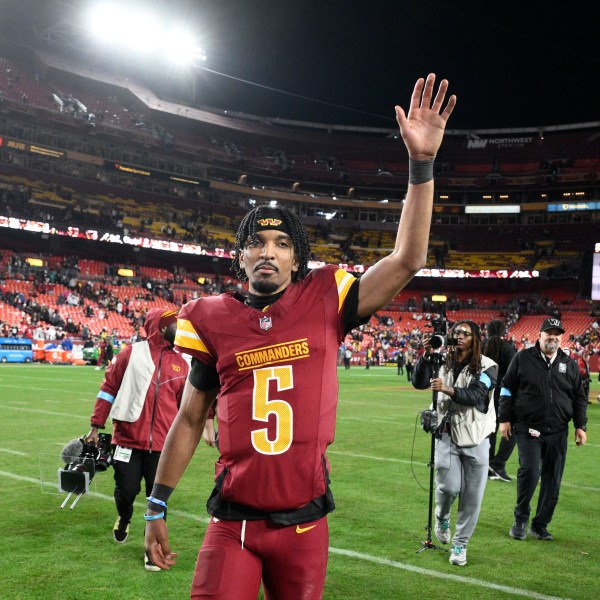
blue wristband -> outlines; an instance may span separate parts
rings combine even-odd
[[[144,514],[144,518],[146,521],[150,521],[157,520],[163,518],[164,518],[164,511],[154,515],[150,515]]]
[[[152,496],[148,496],[150,497],[147,497],[147,501],[158,505],[161,506],[166,509],[168,507],[167,506],[166,502],[163,501]]]

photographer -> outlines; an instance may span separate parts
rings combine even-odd
[[[413,386],[418,389],[431,388],[438,396],[432,407],[437,413],[439,425],[435,431],[437,442],[435,446],[436,514],[435,535],[441,543],[446,544],[451,540],[450,511],[455,499],[460,496],[450,559],[450,563],[461,566],[467,563],[466,546],[476,527],[488,475],[489,445],[488,435],[495,430],[496,423],[493,396],[497,375],[497,364],[481,353],[481,337],[479,327],[472,321],[459,321],[454,327],[447,342],[447,353],[432,352],[432,335],[426,334],[423,339],[425,353],[417,360],[412,378]],[[434,335],[435,346],[440,347],[439,336]]]
[[[116,446],[113,461],[115,485],[114,496],[118,517],[113,529],[113,536],[116,542],[123,543],[127,540],[135,499],[141,490],[141,480],[145,480],[145,495],[150,497],[158,463],[167,433],[178,411],[189,368],[187,362],[181,354],[173,349],[177,318],[176,311],[155,308],[148,311],[144,325],[148,339],[129,345],[121,351],[107,369],[98,394],[91,419],[91,428],[84,441],[98,445],[99,435],[98,430],[103,428],[109,416],[113,422],[113,442]],[[145,568],[150,571],[161,571],[145,556]]]

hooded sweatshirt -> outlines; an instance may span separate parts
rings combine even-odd
[[[112,443],[123,447],[160,452],[163,448],[167,433],[178,411],[189,368],[188,363],[180,353],[175,351],[159,331],[159,320],[165,309],[156,308],[148,311],[144,327],[148,336],[146,340],[132,344],[122,349],[107,369],[97,397],[91,420],[92,426],[103,428],[110,414],[113,424]]]

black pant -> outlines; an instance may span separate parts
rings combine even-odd
[[[516,444],[516,437],[514,433],[507,439],[501,436],[497,452],[494,452],[497,438],[497,431],[489,435],[490,445],[490,455],[489,466],[495,469],[505,469],[506,463],[510,457]]]
[[[113,461],[115,485],[114,497],[117,511],[121,519],[130,522],[133,514],[133,507],[135,499],[141,490],[142,477],[145,481],[145,491],[146,497],[150,496],[154,482],[160,456],[160,452],[151,452],[133,449],[129,462]]]
[[[557,504],[563,472],[565,467],[568,437],[568,427],[559,432],[550,434],[542,434],[538,437],[534,437],[528,433],[517,433],[516,437],[520,464],[517,475],[517,503],[514,510],[515,521],[523,523],[529,520],[530,512],[530,503],[541,476],[541,481],[536,513],[531,523],[532,528],[546,527],[550,522]]]

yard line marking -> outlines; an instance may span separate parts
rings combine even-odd
[[[43,377],[35,378],[32,376],[31,371],[21,378],[30,381],[36,379],[39,381],[46,381],[48,378],[48,373],[41,373],[38,375],[43,375]],[[57,378],[53,376],[50,378],[55,382],[63,382],[72,384],[74,380],[67,378]],[[84,384],[92,385],[96,385],[100,380],[86,380],[79,378],[78,381]],[[19,377],[15,376],[10,378],[13,380],[19,379]]]
[[[0,408],[5,409],[9,409],[28,412],[57,416],[64,417],[68,417],[80,419],[86,419],[90,420],[88,416],[84,416],[76,415],[70,413],[66,413],[50,411],[20,407],[10,406],[4,405],[0,405]]]
[[[329,554],[343,556],[393,568],[411,572],[430,577],[434,577],[444,580],[449,580],[483,588],[539,600],[572,600],[563,597],[540,594],[534,591],[497,584],[483,580],[445,573],[379,557],[329,546]],[[19,475],[1,470],[0,475],[23,482],[37,484],[42,483],[42,486],[57,488],[57,483],[41,482],[33,478]],[[181,517],[199,522],[208,523],[210,518],[203,517],[183,511],[169,509],[170,513]],[[113,502],[114,498],[108,495],[89,491],[86,495]],[[145,510],[147,504],[135,501],[135,505]]]
[[[359,417],[346,417],[340,416],[337,421],[356,421],[363,422],[361,421],[375,422],[389,424],[398,424],[399,419],[383,418]]]
[[[379,457],[370,455],[366,455],[342,451],[328,450],[327,453],[328,454],[347,456],[355,458],[361,458],[371,460],[386,462],[390,462],[406,464],[425,465],[425,463],[421,463],[406,459],[401,459],[390,457]]]
[[[562,480],[560,485],[565,486],[574,489],[588,491],[593,491],[597,492],[600,491],[600,488],[594,487],[583,486],[579,485],[571,484]]]
[[[79,394],[81,393],[79,389],[71,389],[59,388],[37,387],[27,386],[27,390],[35,391],[50,392],[54,392],[62,394],[67,394],[70,392],[73,394]],[[22,390],[24,386],[10,385],[3,385],[2,388],[5,389],[17,389]]]
[[[7,448],[0,448],[0,452],[4,452],[10,454],[22,456],[28,456],[28,454],[23,452],[18,451],[9,449]]]
[[[37,479],[0,470],[0,476],[4,476],[9,478],[28,483],[40,484],[44,487],[50,487],[58,491],[58,482],[41,481]],[[174,514],[189,519],[208,524],[210,521],[210,517],[202,517],[183,511],[169,509],[169,513]],[[114,496],[91,491],[89,491],[84,495],[114,502]],[[144,512],[148,504],[145,502],[139,502],[137,501],[133,504]],[[59,491],[56,495],[63,493]]]
[[[428,466],[428,464],[412,460],[395,458],[393,457],[381,457],[348,452],[344,451],[327,449],[327,455],[337,455],[376,461],[383,462],[389,462],[407,464],[419,466]],[[561,485],[578,490],[589,491],[600,491],[600,488],[567,483],[563,478]]]
[[[374,404],[373,401],[354,401],[344,400],[339,403],[343,406],[346,405],[365,406],[373,408]],[[377,402],[377,408],[389,408],[398,409],[399,404],[395,403],[387,403]]]
[[[550,596],[524,589],[491,583],[483,580],[471,578],[463,576],[439,572],[429,569],[360,553],[348,550],[329,547],[329,553],[346,556],[382,565],[417,573],[423,575],[435,577],[481,587],[488,589],[495,590],[538,600],[568,600],[570,599],[554,596]]]

